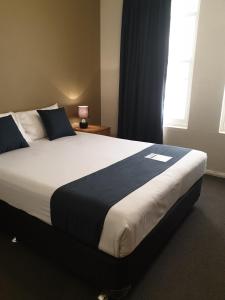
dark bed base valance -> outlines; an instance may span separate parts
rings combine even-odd
[[[155,256],[191,209],[193,205],[197,200],[200,194],[202,179],[199,179],[183,197],[181,197],[160,222],[136,249],[133,253],[124,258],[118,259],[104,253],[102,251],[91,248],[74,240],[71,236],[65,234],[22,211],[12,207],[0,200],[0,230],[9,233],[11,237],[16,236],[22,242],[36,251],[62,264],[80,278],[85,280],[100,289],[112,289],[117,290],[133,284],[140,279],[149,266]]]

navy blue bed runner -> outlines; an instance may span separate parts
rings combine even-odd
[[[159,145],[155,144],[127,158],[122,160],[96,172],[67,184],[57,189],[54,193],[51,199],[51,220],[53,225],[62,230],[70,234],[80,241],[90,246],[98,247],[99,242],[106,215],[110,208],[129,194],[142,186],[150,180],[163,172],[178,161],[184,156],[192,150],[189,149],[165,145]],[[173,157],[169,161],[163,162],[147,158],[145,157],[153,153]]]

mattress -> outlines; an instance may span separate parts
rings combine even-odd
[[[109,166],[138,152],[152,145],[150,144],[85,133],[79,133],[75,136],[62,138],[51,142],[46,139],[42,139],[32,143],[30,147],[13,151],[0,155],[0,198],[9,204],[51,225],[50,210],[50,201],[55,190],[61,186]],[[98,249],[115,257],[124,257],[130,254],[151,231],[180,197],[185,194],[194,183],[204,174],[207,158],[204,152],[192,150],[175,164],[127,196],[110,208],[105,220]]]

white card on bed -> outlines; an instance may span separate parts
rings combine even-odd
[[[144,157],[147,158],[163,162],[166,162],[170,160],[171,158],[172,160],[172,157],[163,155],[155,154],[156,153],[152,153]]]

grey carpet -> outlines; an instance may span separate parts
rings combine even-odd
[[[206,176],[204,180],[202,194],[200,200],[196,205],[193,211],[178,230],[154,262],[148,272],[137,286],[133,288],[127,300],[225,300],[225,180]],[[14,245],[10,243],[9,237],[0,232],[0,300],[83,300],[96,299],[98,291],[79,280],[66,271],[28,249],[21,244]]]

